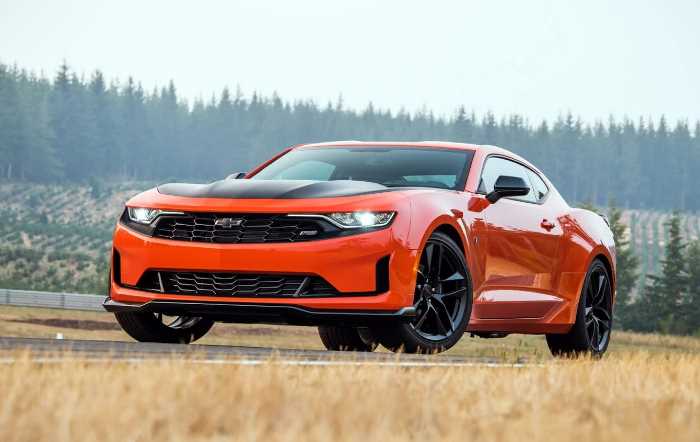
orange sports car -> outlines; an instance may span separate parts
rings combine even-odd
[[[236,174],[210,184],[164,184],[129,199],[114,233],[109,296],[104,305],[129,335],[138,341],[188,343],[204,336],[215,322],[270,323],[317,326],[323,345],[332,350],[372,351],[380,344],[393,351],[432,353],[450,349],[466,332],[485,338],[499,338],[511,333],[544,334],[553,355],[604,354],[610,341],[615,293],[615,252],[613,236],[606,220],[594,212],[569,207],[552,184],[536,167],[517,155],[498,147],[442,142],[359,142],[352,141],[301,145],[289,148],[250,172]]]

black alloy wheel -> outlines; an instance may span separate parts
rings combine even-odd
[[[416,286],[414,294],[414,305],[417,313],[410,321],[371,329],[372,333],[382,345],[392,351],[410,353],[437,353],[447,350],[457,343],[466,330],[472,308],[472,290],[471,279],[464,254],[460,246],[448,236],[440,232],[434,232],[427,241],[420,258],[416,276]]]
[[[463,263],[452,249],[447,247],[443,242],[431,239],[427,243],[419,265],[415,295],[416,318],[411,324],[418,334],[429,341],[442,341],[452,335],[457,329],[462,321],[466,311],[467,303],[465,297],[468,290],[468,281]]]
[[[164,325],[169,328],[176,330],[190,329],[195,325],[203,319],[199,317],[179,316],[167,316],[160,313],[154,313],[156,320]]]
[[[583,287],[578,304],[575,322],[568,333],[560,334],[547,334],[546,339],[552,354],[559,357],[575,357],[581,355],[589,355],[595,357],[601,357],[606,351],[610,342],[613,324],[613,289],[610,275],[607,268],[600,259],[595,259],[591,265],[586,275]]]
[[[584,309],[585,324],[589,342],[592,349],[596,352],[602,352],[608,343],[612,326],[612,297],[610,281],[604,268],[595,267],[590,275],[585,294]]]
[[[207,318],[183,316],[168,316],[160,313],[140,312],[116,312],[115,316],[122,329],[133,338],[140,342],[181,343],[187,344],[202,338],[213,326],[215,322]]]
[[[336,351],[372,352],[377,348],[378,344],[367,328],[363,327],[335,326],[328,326],[324,325],[318,327],[319,336],[326,349]]]

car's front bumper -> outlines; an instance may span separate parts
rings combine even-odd
[[[292,243],[245,244],[215,244],[178,241],[148,237],[119,224],[115,231],[113,245],[119,257],[119,265],[111,270],[118,273],[117,278],[111,277],[108,310],[116,305],[163,306],[163,302],[181,303],[181,311],[186,307],[198,308],[202,303],[218,310],[223,305],[285,307],[291,316],[328,310],[339,312],[382,312],[390,316],[407,313],[401,309],[412,306],[418,251],[406,248],[400,234],[391,227],[375,231],[331,239]],[[340,292],[338,296],[315,297],[261,297],[186,295],[174,293],[162,293],[136,289],[138,281],[145,272],[153,269],[180,271],[245,272],[316,275],[323,278]],[[389,290],[376,293],[377,261],[389,255]],[[370,295],[344,295],[342,294],[374,293]],[[248,306],[239,312],[252,312]],[[253,313],[241,313],[253,317]]]
[[[415,316],[415,307],[404,307],[396,311],[374,310],[367,311],[345,310],[321,310],[306,308],[301,306],[280,304],[261,304],[227,303],[204,301],[199,302],[166,300],[154,300],[143,303],[131,303],[119,302],[107,297],[103,305],[108,312],[149,312],[175,316],[200,316],[224,322],[306,325],[367,325],[394,320],[401,320]]]

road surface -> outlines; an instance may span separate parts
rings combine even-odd
[[[29,350],[34,358],[45,362],[58,361],[67,357],[97,361],[121,360],[140,361],[156,359],[180,359],[195,363],[209,363],[255,365],[269,362],[287,365],[368,365],[416,367],[468,366],[518,367],[524,364],[506,364],[486,358],[472,358],[444,355],[416,355],[384,353],[364,353],[251,347],[193,344],[189,345],[87,340],[72,340],[32,338],[0,337],[0,361],[11,364],[14,360],[13,351]]]

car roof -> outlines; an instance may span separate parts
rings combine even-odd
[[[367,141],[345,140],[343,141],[334,141],[317,143],[303,144],[294,147],[300,148],[307,147],[383,147],[414,147],[418,148],[433,147],[437,147],[470,150],[476,150],[482,146],[471,144],[441,141]]]
[[[336,141],[296,145],[294,148],[302,148],[345,147],[392,147],[415,148],[428,148],[432,147],[448,149],[465,150],[469,150],[479,152],[484,158],[489,155],[502,155],[514,159],[523,163],[539,172],[537,168],[528,161],[516,154],[506,149],[497,146],[489,145],[483,145],[443,141],[368,141],[346,140],[344,141]]]

